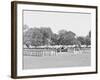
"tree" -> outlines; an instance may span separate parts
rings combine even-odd
[[[86,36],[85,41],[86,46],[91,45],[91,41],[89,37],[90,36]]]
[[[67,31],[63,29],[58,32],[59,34],[59,36],[61,36],[66,33],[67,33]]]
[[[91,38],[91,32],[90,30],[88,36],[89,34],[89,38]]]
[[[75,40],[75,33],[71,32],[73,31],[68,31],[63,30],[59,31],[59,40],[58,40],[61,45],[73,45],[73,43],[74,45],[73,40]]]
[[[80,41],[81,45],[84,45],[85,43],[85,38],[80,36],[76,38],[78,39],[76,40]]]
[[[41,26],[40,31],[43,35],[43,45],[48,45],[50,40],[51,40],[51,38],[53,34],[52,30],[48,27],[44,28],[46,27],[42,27]]]
[[[88,34],[85,38],[85,44],[88,45],[86,46],[91,45],[91,32],[90,30]]]
[[[53,33],[51,38],[52,44],[50,45],[59,45],[59,41],[57,40],[59,40],[59,36],[58,35],[54,33],[54,35]]]
[[[28,30],[24,32],[24,38],[23,36],[24,40],[24,44],[29,48],[29,45],[36,46],[34,47],[42,45],[43,41],[43,34],[41,33],[39,28],[32,28],[28,29]]]
[[[39,28],[33,28],[32,33],[32,44],[30,45],[35,46],[39,46],[43,45],[43,35],[40,30]]]
[[[33,29],[31,28],[29,29],[28,30],[23,32],[24,37],[23,38],[23,44],[25,44],[29,49],[29,44],[30,46],[32,41],[32,37]]]

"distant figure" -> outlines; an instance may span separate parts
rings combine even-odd
[[[79,51],[79,49],[80,51],[79,46],[75,46],[75,51]]]
[[[26,44],[27,48],[29,48],[29,46],[30,45]]]
[[[61,49],[64,49],[64,47],[61,47]]]

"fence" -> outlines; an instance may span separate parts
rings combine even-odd
[[[82,48],[81,50],[75,51],[75,49],[73,48],[69,48],[66,50],[58,50],[55,48],[46,48],[48,49],[42,48],[28,48],[30,49],[26,48],[23,50],[23,55],[26,56],[56,56],[60,55],[60,56],[64,55],[68,55],[79,54],[88,53],[89,50],[90,52],[90,48]]]
[[[50,55],[48,56],[55,55],[57,54],[57,50],[55,49],[24,49],[24,55],[27,56],[43,56]]]

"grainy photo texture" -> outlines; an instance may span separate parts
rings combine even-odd
[[[22,29],[23,37],[23,69],[35,69],[52,68],[71,67],[86,67],[91,66],[91,13],[73,12],[54,11],[38,10],[23,10],[22,19],[23,17],[23,31]]]

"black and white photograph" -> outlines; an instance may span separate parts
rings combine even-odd
[[[41,3],[29,2],[20,2],[14,1],[16,2],[12,2],[12,52],[12,75],[14,78],[19,77],[32,77],[53,76],[68,75],[79,74],[86,74],[97,73],[97,7],[95,6],[73,5],[63,4]]]
[[[82,13],[68,12],[42,11],[34,11],[23,10],[23,69],[27,69],[44,68],[52,68],[57,67],[55,68],[62,67],[74,67],[87,66],[91,66],[91,14],[89,13]]]

